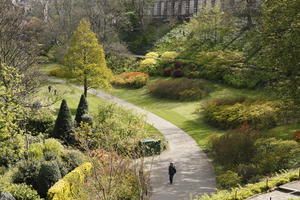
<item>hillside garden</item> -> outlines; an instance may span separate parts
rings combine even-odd
[[[148,35],[135,35],[136,41],[129,37],[131,28],[140,26],[136,33],[142,34],[147,20],[138,18],[138,6],[132,13],[129,0],[118,10],[105,11],[118,16],[119,21],[102,28],[93,17],[80,9],[83,4],[79,0],[74,13],[69,13],[75,21],[71,23],[64,23],[65,16],[56,16],[52,9],[49,18],[62,20],[51,25],[52,31],[38,17],[41,13],[31,13],[30,23],[22,23],[27,16],[24,10],[13,6],[7,2],[0,3],[0,17],[7,20],[0,20],[0,33],[4,42],[0,42],[0,114],[0,194],[12,195],[16,200],[63,199],[97,199],[110,200],[133,199],[147,199],[150,188],[150,172],[144,165],[145,151],[149,150],[147,146],[141,145],[142,139],[151,138],[161,141],[161,149],[166,149],[167,143],[159,131],[145,122],[145,116],[141,116],[118,105],[109,103],[88,93],[90,89],[100,89],[149,111],[167,120],[188,133],[205,152],[214,166],[218,189],[223,189],[215,194],[201,196],[200,200],[221,199],[244,199],[273,187],[299,178],[297,170],[300,164],[299,59],[300,43],[299,0],[268,0],[261,5],[258,11],[246,7],[245,13],[224,12],[220,7],[206,8],[190,19],[175,26],[152,45],[154,39],[160,36],[159,32],[148,41],[143,41]],[[153,48],[141,59],[119,53],[125,48],[119,39],[126,39],[130,49],[145,52],[144,42]],[[50,82],[45,76],[61,79],[83,87],[83,91],[66,84]],[[274,176],[266,187],[264,178]],[[107,6],[113,7],[121,2],[115,1]],[[65,25],[65,30],[56,35],[54,30],[59,31]],[[132,23],[129,28],[119,22]],[[161,32],[166,32],[171,27],[163,27]],[[96,19],[101,14],[92,13]],[[132,15],[129,21],[125,13]],[[283,170],[292,170],[286,173],[280,174]],[[56,5],[52,7],[58,9],[62,5]]]

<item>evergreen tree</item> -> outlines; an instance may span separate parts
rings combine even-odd
[[[52,136],[59,139],[63,139],[66,141],[70,142],[71,137],[70,133],[72,132],[73,124],[71,113],[67,104],[66,100],[62,100],[62,101],[57,119],[56,120],[55,125]]]
[[[87,20],[83,19],[75,32],[72,37],[69,44],[68,50],[65,56],[65,65],[68,66],[70,72],[79,79],[82,83],[84,87],[84,94],[87,98],[87,92],[89,88],[105,87],[104,88],[110,87],[110,81],[112,77],[112,73],[110,69],[106,65],[105,54],[102,46],[98,42],[96,35],[91,29],[91,24]]]
[[[78,125],[83,121],[83,115],[88,114],[88,103],[84,95],[82,95],[77,109],[75,120],[76,121]]]

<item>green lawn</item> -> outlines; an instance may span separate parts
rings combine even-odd
[[[238,96],[243,95],[255,98],[268,98],[265,92],[253,90],[239,89],[230,88],[230,87],[219,84],[207,82],[207,83],[212,85],[215,89],[209,96],[199,101],[189,102],[182,102],[157,98],[150,96],[145,88],[140,89],[112,88],[111,94],[130,102],[154,113],[163,118],[173,123],[185,131],[195,139],[199,146],[205,149],[207,146],[208,139],[211,134],[223,134],[224,131],[217,129],[206,124],[203,120],[203,116],[196,110],[199,110],[203,104],[212,99],[223,97]],[[277,127],[266,132],[266,136],[268,136],[286,139],[290,139],[293,132],[300,129],[299,123],[287,126]],[[151,82],[154,81],[158,78],[152,78]]]

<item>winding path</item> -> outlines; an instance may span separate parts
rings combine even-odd
[[[169,143],[169,149],[154,159],[151,175],[152,195],[150,200],[189,200],[194,197],[207,193],[214,192],[216,187],[214,174],[212,166],[206,155],[189,135],[179,128],[171,123],[150,112],[121,99],[115,97],[102,91],[91,89],[89,93],[108,101],[112,101],[132,109],[136,112],[145,115],[147,123],[151,124],[163,134]],[[176,164],[177,173],[174,178],[174,185],[168,185],[168,166],[170,161],[172,161]],[[66,84],[82,90],[82,87],[68,83],[65,81],[57,79],[48,79],[52,82]]]

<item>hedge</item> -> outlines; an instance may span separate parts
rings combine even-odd
[[[68,174],[49,189],[47,199],[50,200],[73,200],[77,198],[74,198],[73,194],[77,194],[79,189],[78,186],[79,184],[84,182],[86,176],[90,171],[92,167],[92,163],[87,162],[80,166],[75,169],[69,173]]]
[[[299,179],[299,170],[292,170],[292,171],[279,174],[267,180],[267,179],[264,180],[255,184],[249,184],[244,187],[234,188],[233,189],[228,191],[226,190],[221,190],[216,193],[209,195],[206,194],[194,200],[241,200],[254,196],[254,195],[266,192],[270,189],[280,185],[288,183],[295,180]]]

